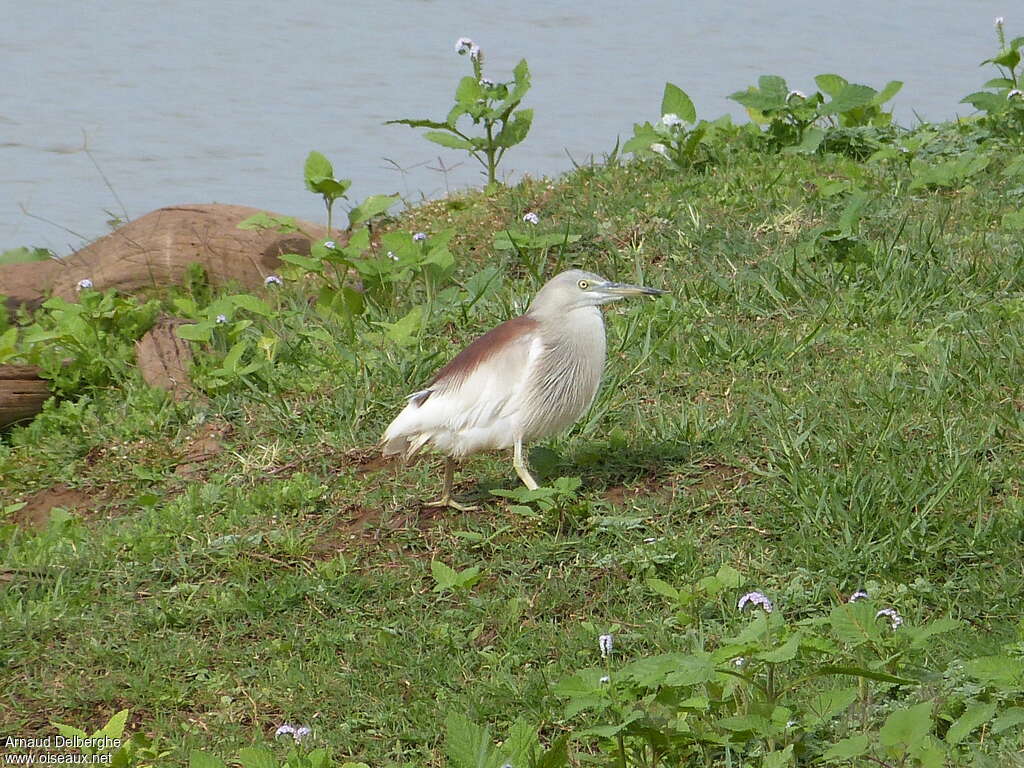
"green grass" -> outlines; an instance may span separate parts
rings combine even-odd
[[[964,621],[963,631],[937,639],[926,654],[934,670],[1020,638],[1024,578],[1024,441],[1021,430],[1024,335],[1024,237],[1000,222],[1021,203],[1018,179],[1001,175],[1014,153],[992,145],[990,167],[958,188],[909,192],[909,170],[833,156],[758,153],[746,131],[736,131],[712,146],[705,167],[683,175],[654,164],[584,168],[563,178],[423,205],[392,224],[414,231],[456,227],[457,283],[495,263],[502,279],[471,308],[439,307],[427,332],[410,348],[304,344],[283,357],[266,384],[218,395],[208,405],[174,404],[132,380],[53,406],[0,441],[0,508],[60,483],[82,491],[96,501],[91,510],[57,514],[42,533],[2,526],[0,731],[41,734],[52,720],[96,729],[116,710],[129,707],[131,727],[159,736],[180,762],[196,747],[227,755],[287,722],[309,724],[337,758],[349,756],[374,764],[441,765],[441,721],[450,709],[503,729],[519,716],[555,735],[568,724],[550,685],[595,661],[598,635],[613,627],[624,659],[690,647],[694,634],[644,582],[650,575],[681,586],[731,564],[789,615],[815,616],[867,582],[912,621],[949,614]],[[440,489],[439,460],[380,470],[367,463],[380,434],[408,394],[471,338],[523,309],[538,286],[514,256],[491,251],[491,238],[532,209],[552,231],[567,225],[584,236],[561,263],[670,290],[673,296],[608,311],[609,363],[597,403],[572,431],[532,449],[541,481],[572,475],[584,481],[578,497],[553,514],[521,515],[489,490],[516,486],[509,455],[476,456],[461,470],[456,492],[484,509],[463,515],[422,508]],[[846,180],[871,198],[851,236],[829,240],[814,229],[837,225],[850,194],[820,194],[827,183]],[[192,439],[211,423],[223,429],[225,447],[189,477],[176,473]],[[482,569],[482,579],[465,594],[434,593],[429,562]],[[971,132],[950,125],[937,135],[959,152]],[[300,286],[282,300],[296,312],[307,311]],[[305,322],[337,330],[308,310]],[[373,319],[401,316],[385,307]]]

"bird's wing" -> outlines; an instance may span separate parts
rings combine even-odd
[[[404,453],[409,457],[431,440],[443,451],[456,455],[464,455],[474,451],[511,445],[511,432],[528,371],[542,350],[538,321],[528,316],[521,316],[503,323],[477,339],[438,372],[427,388],[411,395],[406,407],[385,431],[383,453]]]

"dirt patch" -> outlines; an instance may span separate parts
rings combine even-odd
[[[230,425],[221,421],[211,421],[203,426],[197,434],[190,442],[183,456],[176,466],[175,473],[178,477],[189,479],[198,477],[204,472],[206,463],[224,451],[223,439],[230,431]]]
[[[99,502],[93,495],[83,490],[71,488],[63,484],[36,492],[28,497],[24,506],[13,514],[9,521],[23,528],[35,531],[43,530],[48,523],[53,509],[60,508],[79,513],[86,512],[94,508]]]

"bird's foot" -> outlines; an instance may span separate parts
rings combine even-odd
[[[451,508],[458,511],[467,512],[476,511],[481,508],[476,505],[464,505],[452,499],[450,495],[447,495],[436,501],[426,503],[422,506],[430,508],[442,507]]]

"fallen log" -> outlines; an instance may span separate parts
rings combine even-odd
[[[26,365],[2,365],[0,369],[0,428],[33,418],[42,409],[43,405],[52,394],[47,382],[39,377],[39,370],[36,366]]]

